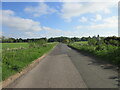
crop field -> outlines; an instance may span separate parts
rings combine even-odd
[[[10,76],[20,71],[24,68],[28,66],[30,63],[44,54],[50,51],[57,43],[48,43],[44,46],[34,47],[27,48],[29,47],[29,44],[27,43],[3,43],[2,46],[3,44],[2,57],[2,80],[4,80],[8,78]],[[21,47],[25,47],[22,49],[10,50],[6,50],[6,48],[18,48]]]
[[[120,47],[118,46],[108,44],[110,45],[106,45],[105,43],[98,45],[89,45],[88,42],[75,42],[70,44],[69,45],[69,46],[74,48],[82,52],[89,53],[87,54],[92,55],[100,59],[101,60],[105,60],[103,61],[107,60],[106,61],[116,65],[120,65]]]

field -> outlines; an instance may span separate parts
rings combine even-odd
[[[28,48],[29,44],[27,43],[2,43],[2,49],[12,48],[16,48],[23,47]]]
[[[57,43],[51,43],[49,44],[48,42],[46,46],[35,47],[33,48],[28,48],[29,44],[28,46],[28,43],[3,43],[2,58],[2,80],[4,80],[8,78],[10,76],[20,71],[24,68],[34,60],[38,58],[44,54],[50,51]],[[12,48],[20,48],[18,47],[23,47],[25,48],[15,49],[15,50]],[[12,50],[6,50],[6,48],[10,48]]]
[[[120,65],[120,47],[119,46],[109,45],[104,44],[98,45],[89,45],[88,42],[83,42],[85,41],[81,42],[76,42],[69,44],[69,46],[78,50],[82,52],[89,53],[87,54],[92,55],[100,59],[101,60],[102,60],[106,61],[115,65]]]
[[[84,45],[88,44],[88,41],[82,41],[78,42],[71,43],[73,44],[77,44],[75,45],[81,44],[79,45]]]

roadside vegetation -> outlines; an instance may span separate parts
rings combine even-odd
[[[48,52],[56,45],[58,44],[56,42],[50,43],[49,44],[46,40],[42,39],[41,39],[34,41],[30,41],[26,43],[2,43],[2,48],[3,48],[1,52],[2,56],[2,80],[4,80],[8,78],[10,76],[18,72],[19,72],[26,67],[36,59],[40,57],[44,54]]]
[[[69,46],[82,52],[89,53],[87,54],[92,55],[100,59],[101,60],[103,60],[113,64],[116,65],[120,66],[120,38],[118,37],[107,37],[105,38],[99,37],[99,34],[96,38],[95,36],[93,37],[88,39],[88,41],[83,41],[70,43],[68,44]]]
[[[100,60],[106,61],[116,65],[119,65],[120,67],[120,37],[114,37],[116,36],[110,37],[100,37],[99,34],[96,38],[96,36],[90,37],[84,37],[80,38],[76,37],[68,38],[70,37],[56,37],[47,39],[47,38],[29,39],[23,39],[19,38],[19,39],[2,37],[1,36],[0,40],[2,47],[2,51],[0,48],[0,52],[2,55],[2,65],[0,62],[0,66],[2,66],[2,80],[4,80],[8,78],[10,76],[16,73],[21,71],[21,70],[29,65],[33,61],[49,51],[56,45],[57,45],[57,42],[61,42],[66,44],[69,46],[82,52],[89,53],[87,54],[92,55],[98,58],[100,58]]]

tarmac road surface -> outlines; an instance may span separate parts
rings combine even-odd
[[[104,69],[98,64],[89,64],[94,61],[97,61],[92,58],[88,56],[86,56],[68,47],[67,45],[60,43],[53,49],[49,55],[42,59],[38,65],[26,74],[24,75],[14,83],[9,86],[11,88],[118,88],[118,83],[116,80],[118,79],[109,79],[109,77],[114,76],[118,76],[118,72],[111,69]]]

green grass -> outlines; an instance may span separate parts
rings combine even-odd
[[[101,60],[103,60],[113,64],[118,65],[120,66],[120,47],[111,45],[106,45],[104,44],[92,46],[93,45],[88,45],[87,43],[82,45],[83,44],[79,44],[84,42],[82,42],[74,42],[76,43],[72,43],[68,45],[82,52],[89,53],[87,54],[92,55],[100,59]]]
[[[20,71],[27,66],[33,61],[49,51],[58,43],[53,43],[51,44],[47,44],[47,46],[43,46],[35,48],[22,49],[15,51],[9,51],[2,53],[2,61],[3,59],[2,64],[2,80],[4,80],[8,78],[10,76]]]
[[[23,47],[27,48],[29,45],[28,43],[2,43],[2,49],[12,48],[16,48]]]
[[[88,44],[88,41],[81,41],[79,42],[74,42],[74,44]]]

